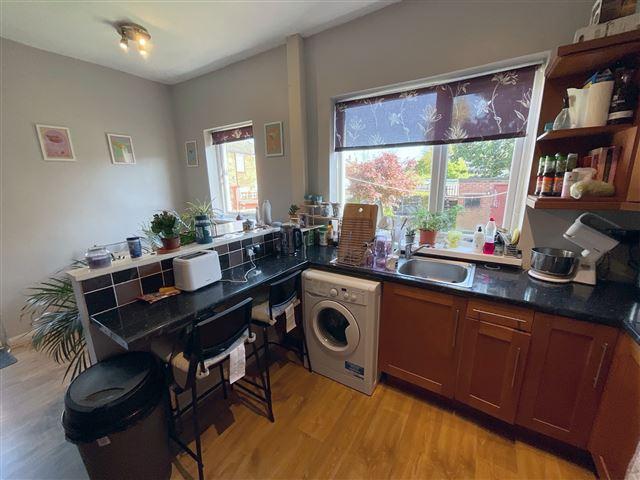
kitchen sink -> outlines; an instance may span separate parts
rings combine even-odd
[[[440,283],[447,284],[469,288],[472,286],[475,272],[475,264],[470,263],[453,261],[438,259],[422,259],[414,258],[405,262],[399,267],[398,272],[403,275],[427,280]]]

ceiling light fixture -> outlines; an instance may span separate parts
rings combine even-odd
[[[121,38],[120,43],[121,48],[126,51],[128,50],[129,41],[133,42],[136,46],[141,56],[145,59],[148,55],[148,46],[151,36],[145,28],[139,25],[132,23],[119,23],[116,28]]]

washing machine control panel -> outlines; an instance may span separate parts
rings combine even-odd
[[[354,288],[349,288],[338,285],[321,282],[308,281],[305,286],[306,291],[314,295],[335,299],[341,302],[365,305],[365,292]]]

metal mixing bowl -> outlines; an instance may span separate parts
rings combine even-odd
[[[537,272],[544,274],[563,278],[570,277],[574,274],[579,262],[579,256],[575,253],[567,250],[545,247],[537,247],[532,249],[531,254],[531,269]]]

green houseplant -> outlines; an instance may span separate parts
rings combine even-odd
[[[160,236],[164,250],[174,250],[180,247],[180,235],[181,223],[177,216],[165,210],[162,213],[154,214],[151,223],[151,228],[152,232]]]
[[[31,321],[32,333],[31,343],[34,350],[44,352],[59,364],[68,363],[64,378],[69,375],[73,379],[89,366],[89,359],[84,337],[82,325],[71,282],[66,276],[54,275],[32,287],[30,287],[20,314],[21,319],[26,317]],[[77,262],[72,266],[80,266],[83,262]]]
[[[298,217],[297,213],[300,209],[300,207],[299,206],[295,204],[291,204],[289,208],[289,209],[288,213],[291,221],[297,221]]]
[[[452,228],[455,224],[458,213],[463,209],[459,206],[454,206],[447,210],[439,212],[431,212],[423,207],[417,211],[415,221],[416,225],[420,232],[419,240],[421,244],[435,245],[438,232],[444,230]]]

